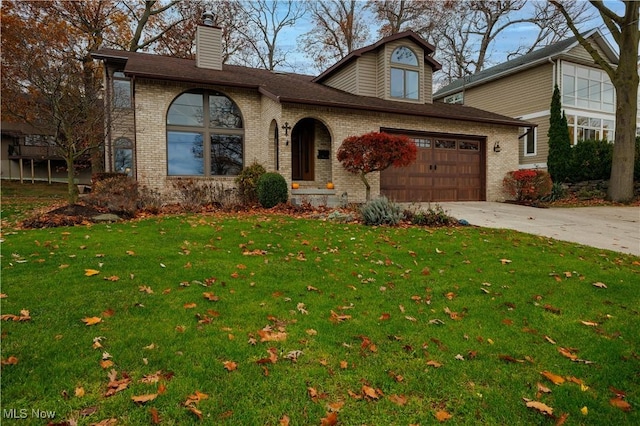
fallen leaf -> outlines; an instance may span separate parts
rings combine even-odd
[[[600,282],[596,282],[592,284],[593,286],[598,288],[602,288],[606,289],[607,287],[604,283]]]
[[[559,385],[565,382],[564,378],[548,371],[544,371],[540,373],[542,375],[553,383],[557,385]]]
[[[82,323],[83,322],[88,326],[94,325],[99,323],[103,320],[99,317],[86,317],[82,319]]]
[[[223,361],[224,368],[228,370],[228,371],[232,371],[236,370],[238,366],[236,362],[230,361],[225,361],[224,363]]]
[[[85,269],[85,276],[92,276],[100,274],[100,271],[93,269]]]
[[[290,418],[286,415],[283,415],[279,421],[279,426],[289,426],[290,422]]]
[[[588,416],[588,410],[587,406],[583,406],[580,411],[581,411],[582,414],[586,416],[587,414]]]
[[[428,360],[426,364],[435,368],[439,368],[442,367],[443,364],[442,364],[438,362],[433,360]]]
[[[151,401],[155,399],[158,395],[159,394],[145,394],[147,395],[132,396],[131,399],[134,402],[139,404],[143,404],[149,401]]]
[[[624,411],[629,411],[631,410],[631,406],[628,402],[623,399],[619,397],[614,398],[610,399],[610,403],[611,405]]]
[[[338,401],[336,402],[327,404],[327,407],[330,412],[339,412],[345,404],[344,401]]]
[[[362,388],[362,392],[364,396],[372,399],[379,399],[380,396],[377,391],[373,388],[369,386],[363,385]]]
[[[389,320],[390,318],[390,314],[388,313],[383,313],[379,318],[379,320]]]
[[[191,406],[187,406],[187,409],[195,415],[196,415],[201,421],[203,417],[202,415],[202,411],[198,410],[196,407],[189,405]]]
[[[553,408],[539,401],[536,401],[526,400],[526,405],[528,408],[532,408],[542,413],[543,414],[551,416],[553,415]]]
[[[501,264],[505,265],[508,264],[512,263],[512,261],[508,259],[503,258],[501,259],[500,260]]]
[[[219,297],[210,292],[204,292],[203,295],[204,298],[210,301],[219,301]]]
[[[435,415],[436,419],[440,422],[442,422],[446,421],[452,417],[452,415],[447,412],[443,410],[440,410],[435,413]]]
[[[568,349],[562,347],[558,347],[558,352],[563,356],[572,360],[574,360],[578,358],[579,357]]]
[[[85,391],[83,387],[79,387],[75,388],[75,396],[79,398],[84,396],[85,395]]]
[[[150,410],[150,412],[152,420],[151,419],[152,424],[159,424],[161,423],[161,419],[159,415],[158,410],[154,407],[153,406]]]
[[[16,365],[18,362],[18,358],[14,356],[10,356],[6,359],[2,359],[1,362],[2,365]]]
[[[118,280],[121,278],[117,277],[119,276],[113,275],[109,277],[104,277],[104,281],[105,280],[113,282],[119,281]]]
[[[342,322],[348,320],[352,318],[351,315],[340,315],[335,312],[332,310],[331,309],[330,321],[338,323],[338,322]]]
[[[598,323],[590,321],[580,321],[583,325],[595,327],[598,326]]]
[[[407,399],[404,395],[400,395],[392,394],[394,395],[390,395],[388,398],[391,402],[400,406],[402,406],[406,405],[407,401]]]
[[[196,307],[197,305],[198,304],[191,302],[193,303],[186,303],[182,306],[186,309],[192,309]]]
[[[321,426],[333,426],[337,424],[338,423],[337,412],[329,412],[325,417],[321,419]]]
[[[101,359],[100,364],[103,369],[106,369],[111,367],[114,365],[113,361],[109,360],[102,360]]]

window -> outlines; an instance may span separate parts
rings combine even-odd
[[[431,139],[415,137],[411,139],[413,139],[415,143],[418,148],[431,148],[432,144]]]
[[[114,169],[116,172],[123,173],[127,174],[129,176],[133,176],[133,144],[129,139],[125,138],[120,138],[115,141],[114,148]]]
[[[603,71],[564,63],[562,65],[562,100],[564,105],[569,105],[589,109],[607,112],[614,112],[615,101],[614,100],[614,89],[607,74]]]
[[[419,100],[419,65],[417,57],[413,51],[407,47],[402,46],[397,48],[392,52],[391,59],[392,66],[390,72],[390,97],[414,100]]]
[[[460,92],[446,97],[445,96],[444,101],[445,103],[456,104],[463,104],[464,102],[464,97],[462,92]]]
[[[567,115],[567,121],[569,130],[571,145],[574,145],[580,141],[593,139],[602,140],[606,140],[613,142],[615,138],[615,132],[614,130],[615,124],[613,120],[604,119],[575,115]]]
[[[167,116],[167,155],[169,176],[213,176],[236,175],[243,169],[243,144],[244,136],[242,115],[236,104],[225,95],[214,91],[190,91],[182,94],[175,99],[169,108]]]
[[[520,138],[523,142],[523,151],[525,156],[531,156],[536,155],[537,151],[537,128],[521,128],[520,131],[521,135]]]
[[[119,108],[131,108],[132,106],[131,83],[130,79],[126,78],[124,72],[120,71],[116,71],[113,75],[113,103],[114,107]]]

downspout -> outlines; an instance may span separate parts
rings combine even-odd
[[[135,74],[131,80],[131,91],[133,115],[133,145],[132,149],[133,175],[135,181],[138,181],[137,158],[137,131],[136,108],[136,100],[135,95],[136,91],[135,80]]]
[[[112,86],[106,59],[103,60],[105,77],[105,94],[106,124],[105,122],[106,132],[105,151],[107,158],[106,172],[113,172],[113,164],[112,141],[112,116],[111,112],[112,98]]]

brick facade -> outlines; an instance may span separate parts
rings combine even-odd
[[[277,102],[250,89],[170,83],[151,80],[137,79],[135,90],[135,141],[136,177],[141,184],[168,193],[171,187],[170,183],[171,177],[167,177],[166,122],[167,111],[173,100],[184,91],[194,89],[212,89],[225,94],[237,104],[242,114],[244,126],[244,166],[256,161],[270,171],[276,170],[290,183],[292,174],[291,157],[291,132],[297,123],[304,118],[315,118],[315,150],[330,150],[330,159],[315,159],[315,181],[303,182],[302,188],[324,188],[328,181],[333,181],[338,195],[347,192],[349,202],[362,202],[365,198],[365,187],[357,176],[347,173],[336,159],[336,153],[341,141],[348,137],[386,128],[470,135],[486,137],[486,199],[493,201],[503,200],[502,180],[506,172],[518,169],[518,128],[511,126],[503,126],[442,119],[336,108],[330,108]],[[379,194],[379,174],[373,174],[369,179],[374,197]],[[233,186],[234,177],[209,178]],[[275,128],[277,124],[279,137],[278,162],[276,156]],[[285,135],[281,127],[286,122],[293,128]],[[493,152],[494,143],[499,143],[502,152]],[[119,134],[117,127],[113,133]]]

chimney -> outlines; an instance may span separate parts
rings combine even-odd
[[[198,25],[196,32],[196,66],[199,68],[204,68],[216,70],[222,70],[222,29],[214,25],[214,17],[213,13],[209,11],[205,11],[202,16],[203,20],[202,24]]]

